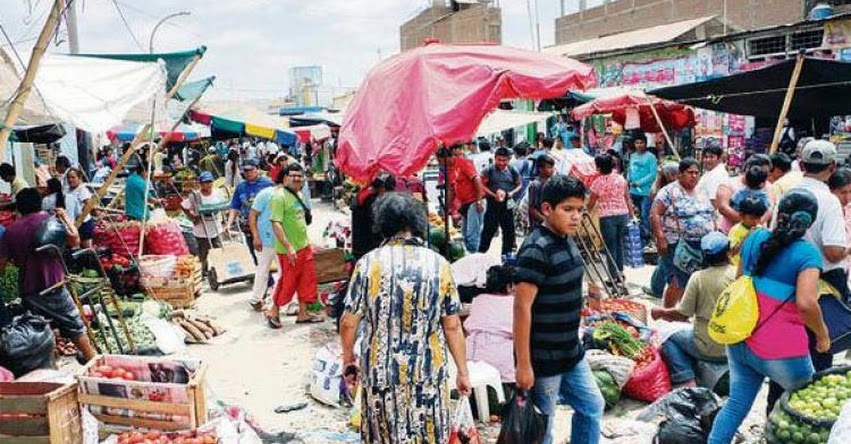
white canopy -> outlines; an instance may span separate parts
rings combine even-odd
[[[524,111],[509,111],[497,109],[486,117],[481,123],[477,132],[477,136],[486,136],[506,130],[538,122],[544,122],[553,114],[547,113]]]
[[[127,120],[132,111],[148,115],[146,120],[139,115],[140,120],[149,121],[152,107],[156,102],[158,121],[166,121],[165,101],[166,68],[160,63],[135,62],[100,58],[71,56],[56,54],[45,54],[35,80],[35,85],[43,100],[48,112],[60,121],[68,122],[84,130],[95,133],[101,133]],[[29,102],[37,100],[34,96]]]

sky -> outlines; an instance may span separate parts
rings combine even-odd
[[[80,51],[96,53],[125,52],[147,52],[152,30],[160,19],[172,13],[187,11],[190,15],[176,17],[165,22],[156,33],[153,46],[159,52],[180,51],[205,45],[209,50],[190,78],[217,77],[214,87],[206,96],[212,100],[240,100],[256,98],[279,98],[287,93],[289,68],[308,65],[320,65],[324,72],[322,96],[331,97],[357,87],[371,68],[381,60],[399,52],[399,26],[430,5],[430,0],[77,0]],[[22,58],[26,62],[53,0],[0,0],[3,4],[0,22]],[[498,0],[503,12],[503,44],[534,49],[526,0]],[[542,47],[554,44],[554,20],[560,14],[561,0],[537,0]],[[68,51],[64,26],[47,51],[61,53]],[[576,10],[579,0],[566,0],[567,11]],[[0,33],[0,46],[8,51],[11,47]],[[602,1],[589,0],[589,6]]]

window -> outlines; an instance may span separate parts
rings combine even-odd
[[[785,34],[780,36],[776,36],[759,38],[752,39],[748,41],[748,50],[750,57],[760,56],[774,54],[781,54],[786,53],[786,38]]]
[[[823,42],[823,29],[816,29],[816,30],[797,32],[791,35],[791,50],[796,51],[817,48],[821,47]]]

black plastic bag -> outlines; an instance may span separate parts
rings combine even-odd
[[[707,388],[699,387],[690,387],[675,390],[646,408],[637,418],[639,421],[656,422],[661,419],[654,442],[661,444],[680,444],[684,443],[695,444],[706,443],[710,431],[715,417],[721,407],[722,401],[717,395]]]
[[[49,323],[45,318],[29,314],[15,317],[9,325],[0,330],[0,364],[12,372],[18,378],[36,369],[55,368],[55,363],[54,351],[55,347],[55,337]]]
[[[51,255],[55,255],[60,254],[65,249],[68,232],[66,227],[63,222],[59,220],[56,216],[51,216],[40,223],[35,234],[35,249],[49,245],[51,245],[59,249],[48,249],[45,253]]]
[[[496,444],[539,444],[543,442],[546,435],[548,416],[540,411],[534,404],[525,390],[514,396],[506,406],[503,416],[501,429]]]

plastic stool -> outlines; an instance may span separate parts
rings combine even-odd
[[[502,403],[506,402],[500,374],[496,368],[485,362],[479,361],[468,361],[467,366],[470,374],[469,378],[476,401],[477,411],[479,420],[485,423],[489,422],[490,416],[488,398],[488,387],[492,388],[496,391],[498,403]],[[449,360],[448,367],[452,388],[457,390],[456,383],[457,370],[453,361]]]

